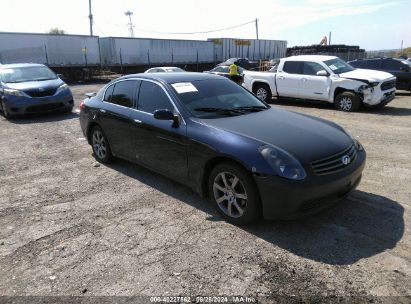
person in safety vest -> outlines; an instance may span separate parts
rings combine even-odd
[[[234,63],[229,66],[229,71],[230,79],[239,84],[241,84],[241,77],[238,72],[238,66]]]

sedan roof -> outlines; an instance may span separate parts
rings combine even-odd
[[[201,80],[218,79],[225,79],[225,78],[213,74],[192,72],[182,73],[168,72],[170,73],[154,73],[150,74],[144,73],[127,75],[122,77],[122,79],[135,78],[142,78],[155,80],[167,83],[188,82]]]
[[[31,67],[35,67],[44,66],[43,64],[31,63],[16,63],[12,64],[0,64],[0,69],[9,69],[18,68]]]

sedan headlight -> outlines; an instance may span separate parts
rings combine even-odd
[[[349,133],[343,128],[342,127],[342,131],[353,141],[355,146],[357,150],[362,151],[364,149],[360,142],[356,139]]]
[[[357,150],[362,151],[363,149],[363,147],[359,141],[352,137],[351,137],[354,142],[355,146]]]
[[[58,91],[64,91],[69,89],[69,86],[67,84],[63,83],[63,84],[59,86]]]
[[[371,82],[369,83],[371,87],[375,87],[379,85],[379,82]]]
[[[20,90],[10,89],[4,89],[4,93],[5,95],[18,96],[24,96],[23,92],[19,91]]]
[[[278,176],[293,180],[302,180],[306,178],[306,173],[304,169],[299,162],[292,156],[288,153],[278,148],[266,145],[259,148],[261,154],[268,163],[274,170]]]

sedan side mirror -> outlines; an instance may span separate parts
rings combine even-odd
[[[154,118],[160,120],[168,120],[173,121],[173,127],[178,127],[179,123],[179,117],[176,115],[171,111],[167,109],[159,109],[154,112]]]
[[[160,120],[174,120],[174,113],[167,109],[159,109],[161,110],[156,110],[154,113],[154,118]]]
[[[62,80],[65,80],[65,78],[63,74],[56,74],[56,76]]]
[[[324,70],[321,70],[317,72],[316,75],[319,76],[327,76],[325,77],[329,76],[329,73],[328,72]]]

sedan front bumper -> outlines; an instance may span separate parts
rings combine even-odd
[[[365,165],[366,155],[365,151],[358,151],[356,160],[345,169],[337,173],[327,175],[307,177],[304,181],[291,181],[277,176],[265,177],[254,177],[259,190],[262,203],[263,213],[264,218],[269,219],[294,219],[310,215],[330,206],[347,195],[357,187],[361,180],[363,170]]]
[[[68,89],[67,91],[59,93],[53,96],[41,97],[10,96],[5,96],[3,100],[9,114],[13,116],[38,113],[42,113],[54,111],[63,111],[68,110],[73,108],[74,102],[72,94]]]

